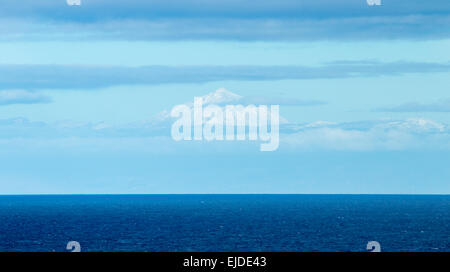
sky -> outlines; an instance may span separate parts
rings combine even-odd
[[[450,2],[446,0],[423,1],[382,0],[382,6],[369,6],[365,0],[226,0],[81,0],[81,6],[68,6],[65,0],[0,0],[2,7],[0,11],[0,194],[113,194],[156,193],[160,194],[201,193],[438,194],[450,194],[450,50]],[[194,102],[194,97],[215,97],[214,103],[223,104],[238,96],[248,103],[279,105],[283,122],[280,127],[280,146],[275,152],[260,152],[258,142],[176,142],[170,137],[172,120],[167,114],[176,105]]]

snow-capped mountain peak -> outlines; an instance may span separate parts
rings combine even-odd
[[[206,95],[202,96],[203,102],[205,104],[223,104],[227,103],[236,102],[242,99],[242,96],[241,96],[230,91],[224,88],[221,88],[213,92]]]

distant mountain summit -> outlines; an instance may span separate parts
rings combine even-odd
[[[206,95],[202,96],[203,102],[205,104],[223,104],[228,103],[237,102],[243,98],[243,97],[228,90],[224,88],[221,88],[213,92]]]

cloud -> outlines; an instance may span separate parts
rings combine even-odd
[[[273,105],[294,106],[316,106],[328,104],[326,102],[317,100],[302,100],[293,98],[281,97],[275,97],[253,96],[248,96],[250,97],[245,97],[240,100],[240,104],[241,103],[245,105],[251,104],[260,105]]]
[[[259,18],[250,19],[242,18],[205,18],[191,19],[179,18],[146,20],[126,19],[85,23],[77,22],[49,22],[9,19],[0,19],[0,41],[35,41],[48,40],[77,41],[82,38],[86,40],[115,40],[138,41],[205,40],[258,41],[307,41],[330,40],[342,41],[410,39],[415,40],[446,39],[450,38],[450,15],[423,16],[418,14],[405,17],[398,16],[386,17],[360,17],[325,19],[297,19],[287,18],[283,19]]]
[[[61,149],[74,147],[89,150],[114,150],[131,148],[136,151],[145,152],[182,152],[188,150],[192,152],[214,152],[220,150],[224,152],[255,152],[259,149],[253,143],[245,142],[214,142],[210,143],[196,142],[186,142],[178,143],[172,140],[170,136],[171,123],[166,118],[120,125],[111,125],[103,123],[82,123],[67,121],[53,123],[35,122],[22,118],[0,120],[0,145],[4,145],[10,149],[11,147],[36,149],[43,148],[50,150],[55,147]],[[280,124],[280,152],[321,151],[359,151],[364,152],[381,151],[422,150],[450,150],[450,126],[431,120],[420,118],[393,120],[374,120],[344,123],[320,121],[304,124],[286,123]]]
[[[395,76],[414,73],[439,73],[450,72],[450,63],[394,62],[387,63],[381,62],[335,62],[317,66],[153,66],[131,67],[103,66],[77,66],[55,65],[0,65],[0,87],[7,89],[90,89],[101,88],[119,85],[145,85],[187,83],[203,83],[228,80],[243,81],[322,79],[365,77],[390,76]],[[23,77],[24,73],[28,77]]]
[[[412,118],[403,120],[377,120],[361,122],[345,123],[331,123],[325,122],[300,125],[286,133],[282,134],[280,140],[280,147],[288,148],[294,151],[303,150],[371,151],[401,150],[440,149],[450,149],[450,126],[430,120],[419,118]]]
[[[294,106],[313,106],[322,105],[326,104],[326,102],[315,100],[303,100],[294,98],[286,97],[277,97],[255,96],[241,96],[230,91],[224,88],[221,88],[213,92],[203,96],[202,97],[204,104],[212,104],[221,105],[228,104],[235,105],[239,104],[244,105],[271,105]]]
[[[331,18],[354,16],[407,15],[414,14],[427,14],[432,15],[438,13],[443,14],[450,12],[450,5],[447,0],[438,0],[425,4],[420,0],[396,1],[385,1],[381,7],[369,7],[365,1],[355,0],[349,0],[338,2],[334,0],[261,0],[256,2],[251,0],[217,0],[213,1],[197,0],[150,0],[144,1],[138,0],[116,1],[106,0],[90,0],[83,1],[80,7],[69,7],[65,1],[43,0],[38,1],[32,0],[23,0],[19,3],[15,1],[7,1],[3,3],[0,12],[1,17],[15,17],[38,18],[60,21],[78,21],[82,22],[106,20],[116,18],[139,18],[143,19],[158,18],[200,18],[204,17],[231,18],[314,18],[322,17]]]
[[[38,93],[22,90],[2,90],[4,91],[0,91],[0,106],[16,104],[34,104],[47,103],[51,102],[51,101],[50,97]]]
[[[435,121],[421,118],[410,118],[406,119],[401,119],[397,120],[393,119],[384,119],[360,121],[348,122],[343,122],[339,123],[335,122],[320,121],[304,124],[288,124],[285,128],[286,133],[294,133],[317,129],[327,128],[330,129],[340,129],[350,131],[369,131],[373,130],[382,131],[401,131],[418,134],[437,133],[444,133],[449,131],[450,127]]]
[[[245,142],[239,143],[230,142],[206,144],[199,142],[192,143],[188,142],[176,143],[170,137],[171,127],[174,121],[169,114],[169,109],[147,120],[124,124],[110,124],[103,122],[94,123],[65,120],[52,123],[31,121],[24,118],[17,118],[0,120],[0,145],[6,145],[10,150],[12,146],[37,150],[41,148],[51,149],[53,143],[57,149],[72,148],[83,148],[87,150],[108,149],[114,150],[131,148],[136,151],[155,152],[178,152],[178,150],[197,152],[196,149],[217,150],[232,152],[247,150],[254,151],[252,143]],[[420,150],[446,150],[450,148],[450,125],[423,118],[367,120],[353,122],[339,122],[319,121],[308,123],[295,123],[289,122],[280,117],[280,151],[295,152],[314,150],[349,151]],[[252,99],[233,93],[223,88],[202,96],[206,104],[217,104],[223,106],[227,104],[240,104],[244,101]],[[265,102],[283,100],[279,98],[261,98]],[[311,105],[307,103],[295,103],[295,105]],[[192,107],[192,101],[185,104]]]
[[[64,1],[44,0],[22,0],[3,3],[0,12],[0,39],[7,40],[75,40],[82,39],[135,40],[276,40],[292,41],[307,40],[426,39],[442,39],[450,37],[450,3],[446,0],[437,0],[425,2],[420,0],[398,1],[385,1],[382,6],[369,7],[365,0],[349,0],[345,1],[325,0],[264,0],[260,1],[224,0],[211,1],[197,0],[110,1],[106,0],[84,1],[80,7],[69,7]]]
[[[375,111],[388,112],[450,112],[450,99],[445,99],[447,100],[442,100],[437,102],[431,103],[408,103],[397,106],[390,107],[386,107],[378,109]]]

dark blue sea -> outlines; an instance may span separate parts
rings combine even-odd
[[[79,241],[82,251],[162,251],[166,252],[187,251],[284,251],[296,252],[302,251],[366,251],[367,241],[379,241],[382,251],[450,251],[450,196],[372,195],[113,195],[61,196],[0,196],[0,251],[66,251],[66,244],[70,241]]]

